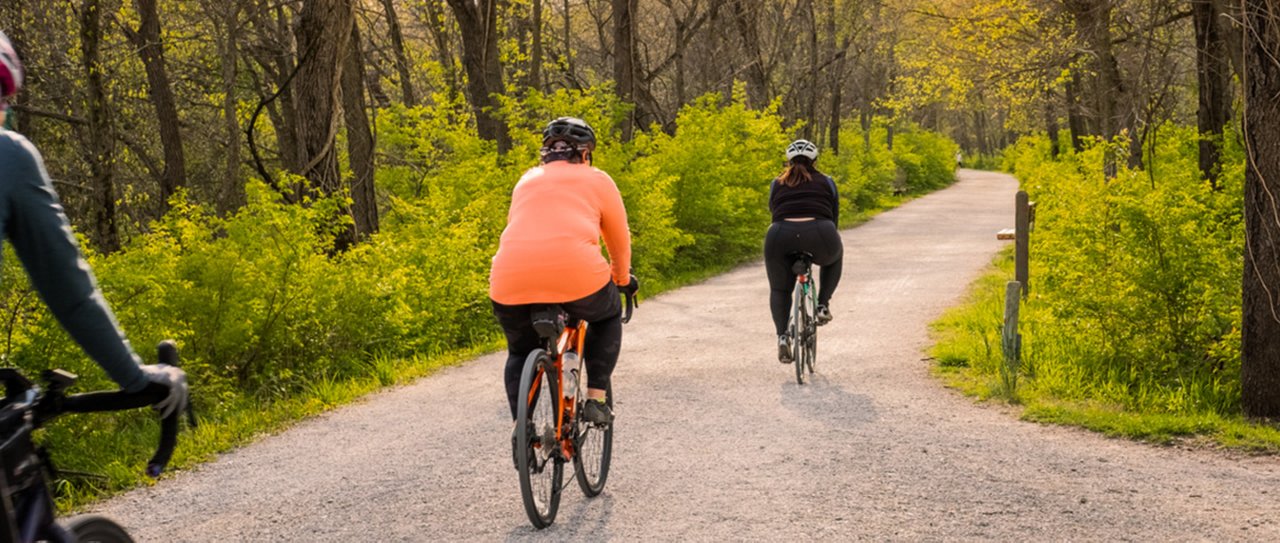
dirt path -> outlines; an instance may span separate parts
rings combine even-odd
[[[1162,448],[1103,438],[1082,431],[1024,423],[947,391],[930,377],[921,351],[928,345],[927,324],[958,299],[1000,246],[993,233],[1012,224],[1014,181],[1008,176],[962,169],[961,182],[845,232],[845,277],[832,305],[837,320],[820,331],[818,376],[812,385],[797,387],[790,367],[776,363],[763,269],[758,263],[646,301],[625,331],[623,358],[615,375],[619,417],[613,471],[604,495],[588,501],[569,485],[555,526],[536,533],[525,518],[510,457],[510,429],[500,377],[503,355],[492,354],[303,424],[189,472],[112,500],[97,509],[125,524],[142,541],[420,541],[444,539],[699,540],[1280,540],[1280,459],[1227,457],[1220,453]]]

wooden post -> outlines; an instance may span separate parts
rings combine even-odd
[[[1023,290],[1022,285],[1017,281],[1009,281],[1006,286],[1006,293],[1003,328],[1001,342],[1005,365],[1004,371],[1001,372],[1005,382],[1011,392],[1016,388],[1016,380],[1020,361],[1021,339],[1018,329],[1020,294]]]
[[[1015,280],[1022,286],[1022,296],[1025,297],[1029,292],[1028,274],[1029,252],[1029,197],[1025,191],[1018,191],[1016,195],[1015,240]]]

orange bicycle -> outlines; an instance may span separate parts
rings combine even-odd
[[[563,487],[564,464],[572,460],[577,482],[586,497],[596,497],[603,489],[609,473],[613,438],[613,424],[594,424],[580,417],[586,398],[584,347],[588,324],[584,321],[573,322],[559,304],[535,307],[532,313],[533,325],[544,345],[530,353],[522,370],[517,406],[517,420],[526,422],[517,425],[516,442],[528,445],[518,448],[516,458],[522,497],[527,515],[535,528],[542,529],[554,523]],[[628,292],[622,322],[628,322],[636,303],[634,295]],[[613,407],[613,392],[611,385],[606,390],[608,406]]]

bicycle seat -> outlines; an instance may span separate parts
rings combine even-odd
[[[796,252],[788,254],[788,258],[792,258],[792,272],[797,275],[807,274],[810,270],[814,256],[808,252]]]
[[[560,305],[543,305],[532,308],[531,315],[531,320],[535,330],[542,339],[555,339],[565,327],[568,321],[568,315]]]

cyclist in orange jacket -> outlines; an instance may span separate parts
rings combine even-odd
[[[630,273],[631,243],[625,208],[618,188],[606,173],[590,165],[596,142],[594,130],[583,120],[566,116],[550,122],[544,129],[540,165],[526,171],[514,188],[506,226],[492,262],[489,293],[495,315],[506,335],[509,355],[505,367],[505,385],[512,416],[516,418],[516,402],[521,372],[528,354],[541,344],[531,322],[531,307],[540,304],[560,304],[572,318],[586,320],[590,326],[585,345],[588,401],[582,415],[591,422],[606,424],[614,419],[606,398],[606,391],[619,354],[622,334],[620,288],[634,293],[638,283]],[[602,256],[599,243],[602,237],[610,258]]]

